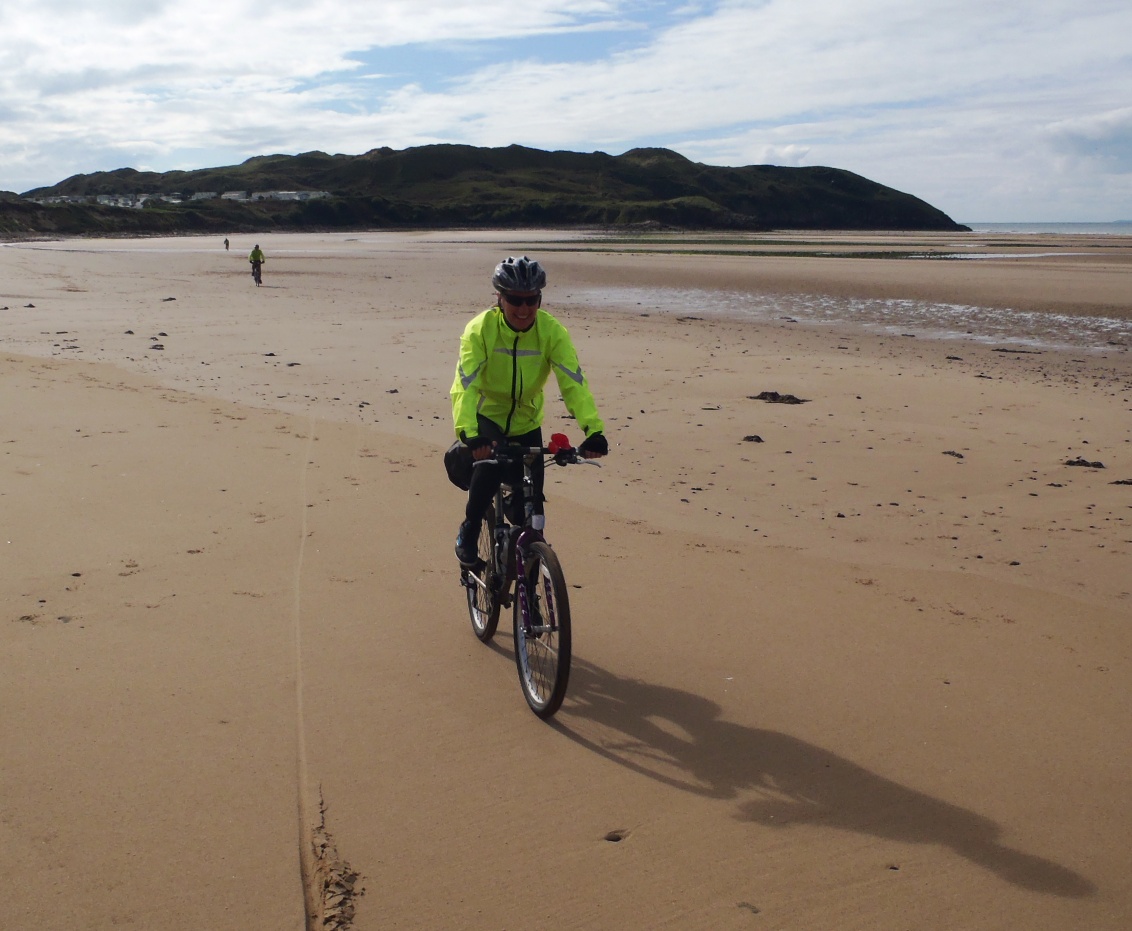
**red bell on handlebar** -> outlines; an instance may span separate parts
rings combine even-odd
[[[567,436],[561,433],[556,433],[551,436],[548,448],[552,455],[564,450],[568,450],[573,448]]]

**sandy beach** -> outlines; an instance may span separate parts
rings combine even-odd
[[[21,929],[590,928],[1125,931],[1132,916],[1132,238],[954,234],[799,234],[623,240],[554,231],[455,232],[233,236],[229,253],[218,238],[20,242],[0,245],[3,606],[0,628],[0,929]],[[548,533],[571,584],[575,662],[567,701],[551,725],[535,719],[519,694],[507,618],[490,648],[473,637],[451,547],[465,498],[445,480],[439,456],[453,438],[448,394],[462,325],[490,302],[490,269],[507,253],[539,257],[550,274],[544,305],[571,329],[613,446],[602,468],[548,472]],[[256,240],[268,254],[263,288],[253,287],[245,258]],[[571,431],[556,391],[548,391],[547,428]],[[761,392],[793,395],[805,403],[767,403]]]

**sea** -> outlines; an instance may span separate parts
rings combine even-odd
[[[1082,234],[1132,236],[1132,220],[1099,223],[1069,222],[961,222],[975,232],[990,233],[1077,235]]]

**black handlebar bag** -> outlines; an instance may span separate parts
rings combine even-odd
[[[457,441],[443,453],[444,465],[449,479],[453,485],[465,491],[469,490],[473,471],[473,459],[472,450],[460,441]]]

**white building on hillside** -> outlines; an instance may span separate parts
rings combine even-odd
[[[265,191],[263,192],[255,192],[250,195],[250,199],[254,201],[270,200],[289,201],[304,201],[329,197],[329,192],[321,191]]]

